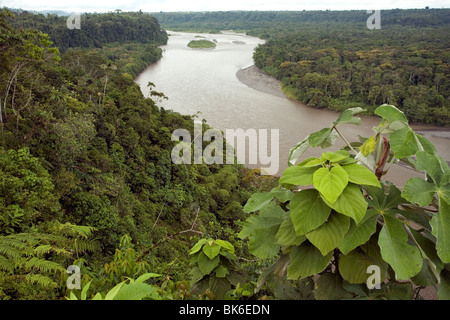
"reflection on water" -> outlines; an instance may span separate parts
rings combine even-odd
[[[279,175],[286,168],[289,149],[309,134],[329,125],[337,118],[338,114],[328,110],[312,108],[278,95],[255,90],[240,82],[236,76],[237,72],[253,65],[253,50],[259,44],[265,43],[261,39],[231,32],[219,34],[201,34],[202,37],[217,43],[217,47],[213,49],[192,49],[186,46],[191,40],[195,40],[199,34],[191,33],[170,33],[168,45],[162,47],[165,51],[161,60],[152,65],[135,79],[142,91],[147,97],[149,90],[146,85],[150,81],[156,85],[155,90],[164,93],[170,100],[158,102],[159,106],[184,114],[193,115],[199,112],[209,125],[224,131],[228,129],[279,129],[280,139],[279,151],[280,159]],[[360,127],[350,125],[342,127],[341,132],[351,140],[356,139],[358,135],[371,136],[373,126],[378,125],[378,119],[364,118]],[[441,137],[435,131],[424,131],[426,137],[436,145],[440,153],[445,159],[450,160],[450,140]],[[416,174],[405,168],[397,166],[389,174],[388,179],[402,185],[412,176]],[[310,149],[304,156],[319,156],[321,149]],[[420,126],[415,129],[431,129],[428,127]],[[340,141],[336,147],[343,146]]]

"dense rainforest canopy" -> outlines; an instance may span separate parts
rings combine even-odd
[[[450,126],[450,36],[448,32],[450,25],[450,9],[429,9],[401,10],[381,10],[381,29],[369,30],[366,23],[370,15],[365,11],[348,11],[250,12],[160,13],[153,14],[165,28],[214,32],[230,29],[240,31],[266,39],[266,43],[257,48],[254,55],[255,64],[264,71],[282,81],[284,91],[290,97],[312,106],[323,107],[342,112],[350,107],[363,107],[371,116],[376,107],[384,103],[396,105],[414,122]]]
[[[438,297],[450,298],[449,237],[450,169],[429,141],[411,130],[408,121],[449,125],[449,87],[448,10],[391,10],[382,13],[382,30],[366,30],[367,12],[238,12],[154,14],[166,28],[216,31],[223,29],[238,29],[268,40],[254,52],[255,63],[266,72],[282,80],[285,91],[291,97],[315,106],[345,110],[332,125],[306,137],[290,150],[290,166],[279,179],[236,165],[176,165],[171,162],[172,132],[182,127],[194,132],[194,116],[182,115],[159,107],[155,101],[165,95],[152,89],[146,98],[133,78],[148,65],[160,58],[168,36],[155,18],[143,13],[82,14],[81,29],[67,30],[66,17],[35,15],[29,12],[0,10],[0,299],[274,299],[418,299],[423,288],[439,286]],[[362,107],[381,118],[373,136],[349,143],[338,130],[342,125],[359,125]],[[402,160],[426,177],[410,179],[403,191],[382,179],[391,164]],[[308,147],[330,148],[340,136],[346,143],[342,150],[324,153],[320,158],[300,158]],[[379,266],[380,290],[368,288],[366,266]],[[82,281],[78,290],[69,287],[67,268],[79,267]]]
[[[103,47],[99,49],[68,49],[72,37],[67,36],[61,44],[65,51],[62,55],[48,35],[36,29],[14,28],[11,24],[13,13],[2,9],[0,19],[0,177],[0,297],[11,299],[43,299],[63,297],[67,288],[56,286],[64,277],[66,267],[78,259],[97,272],[112,260],[123,236],[130,235],[136,250],[147,267],[141,270],[162,272],[166,264],[172,262],[171,270],[176,280],[187,279],[187,254],[193,238],[203,234],[219,238],[232,239],[243,216],[242,208],[252,191],[259,189],[257,175],[239,165],[173,165],[170,153],[176,142],[171,141],[171,133],[180,127],[193,131],[194,118],[158,108],[151,97],[144,97],[128,71],[127,63],[113,62],[113,57],[128,54],[133,44],[125,44],[120,48],[114,46],[115,41],[143,41],[132,37],[158,34],[161,42],[167,39],[154,18],[143,16],[142,23],[152,22],[147,32],[138,31],[143,25],[136,23],[128,28],[129,36],[107,38],[107,34],[121,34],[114,20],[133,23],[135,14],[88,15],[86,28],[92,25],[103,30]],[[58,34],[52,23],[37,15],[36,26]],[[145,51],[145,42],[136,44],[152,59],[159,59],[161,51]],[[26,25],[34,21],[31,15],[26,14],[13,23]],[[93,36],[78,43],[85,48],[94,43]],[[195,232],[178,233],[191,228]],[[52,16],[45,19],[60,19]]]

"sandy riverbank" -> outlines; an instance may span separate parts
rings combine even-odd
[[[286,97],[282,90],[281,81],[278,80],[265,73],[254,65],[244,69],[240,69],[236,74],[238,80],[249,87],[258,91],[264,92],[270,94],[281,97]]]

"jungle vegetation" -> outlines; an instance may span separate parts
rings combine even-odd
[[[365,114],[373,115],[376,107],[384,103],[396,105],[412,122],[448,126],[450,122],[449,43],[450,9],[424,9],[404,10],[381,10],[381,29],[369,30],[366,23],[371,14],[361,10],[345,11],[329,11],[271,12],[249,11],[189,13],[153,13],[164,27],[171,30],[188,30],[198,32],[218,32],[230,29],[265,39],[266,43],[258,47],[254,54],[255,63],[260,69],[282,81],[283,88],[288,97],[312,106],[342,111],[352,107],[365,108]]]
[[[170,138],[175,129],[184,128],[193,133],[194,116],[182,115],[159,107],[155,101],[165,94],[154,91],[146,98],[132,78],[144,67],[162,56],[157,47],[167,39],[158,22],[142,13],[115,13],[85,15],[86,24],[102,34],[101,40],[68,34],[63,40],[56,30],[64,20],[56,16],[38,16],[1,9],[0,20],[0,298],[7,300],[104,300],[279,299],[283,300],[392,299],[420,299],[423,288],[433,287],[439,299],[450,299],[449,240],[450,169],[430,141],[411,130],[410,121],[418,121],[417,114],[425,115],[424,122],[445,124],[448,106],[448,50],[442,26],[448,18],[446,10],[391,11],[386,13],[386,30],[355,30],[348,23],[355,17],[362,18],[361,29],[367,17],[360,12],[344,12],[334,17],[344,29],[326,22],[335,12],[297,13],[246,13],[218,13],[210,26],[201,23],[206,14],[194,13],[190,17],[199,17],[191,27],[215,27],[237,20],[251,33],[264,35],[268,42],[255,51],[255,61],[264,70],[282,79],[287,92],[300,99],[315,92],[316,105],[334,108],[332,102],[341,101],[342,112],[329,127],[311,133],[291,149],[288,167],[279,179],[236,165],[174,165],[170,153],[177,142]],[[341,134],[341,125],[360,125],[362,113],[372,113],[381,120],[371,136],[350,141]],[[423,175],[399,187],[385,180],[385,173],[400,160]],[[73,277],[66,273],[79,267],[79,289],[67,286]],[[306,148],[323,148],[322,157],[303,158]],[[139,33],[139,17],[153,22],[147,32]],[[383,83],[390,75],[393,95],[384,95]],[[378,267],[378,277],[369,285],[368,267]],[[427,98],[425,109],[408,109],[406,101],[423,104]],[[341,150],[328,151],[339,138],[346,142]],[[394,89],[409,84],[402,101]],[[106,34],[123,31],[110,20],[127,26],[127,34]],[[381,96],[368,94],[378,85]],[[296,22],[300,15],[311,27]],[[440,113],[440,120],[432,117],[431,111]],[[367,103],[365,94],[375,99]],[[406,71],[413,75],[404,79]]]

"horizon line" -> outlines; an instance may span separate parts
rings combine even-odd
[[[118,9],[123,13],[136,13],[140,12],[145,13],[205,13],[230,12],[328,12],[326,11],[335,12],[356,11],[379,10],[387,11],[396,10],[445,10],[450,9],[450,7],[430,8],[423,7],[421,8],[385,8],[377,9],[379,8],[365,9],[305,9],[299,10],[300,9],[271,10],[264,10],[244,9],[222,10],[195,10],[185,11],[187,10],[169,11],[162,10],[158,11],[143,11],[142,9],[128,10],[124,10],[119,8],[112,10],[99,11],[93,10],[92,11],[76,10],[76,11],[68,9],[29,9],[6,7],[6,6],[2,7],[10,10],[18,10],[42,13],[43,12],[51,11],[58,12],[71,13],[75,12],[80,13],[115,13]]]

